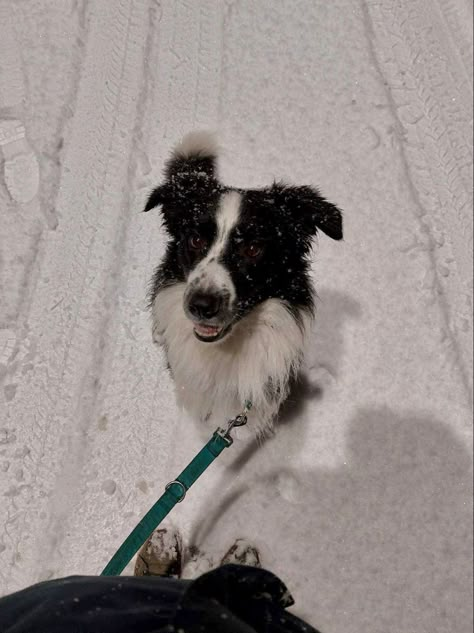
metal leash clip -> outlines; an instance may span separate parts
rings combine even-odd
[[[243,426],[247,423],[248,419],[247,415],[252,407],[252,403],[250,401],[246,401],[242,412],[234,418],[228,421],[227,429],[218,428],[216,431],[217,434],[225,440],[229,447],[233,442],[233,438],[230,434],[233,428]]]

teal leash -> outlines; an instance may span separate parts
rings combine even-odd
[[[245,425],[247,421],[247,414],[250,410],[252,405],[248,400],[241,414],[229,421],[226,430],[218,428],[207,443],[175,480],[167,484],[163,494],[145,515],[121,545],[102,572],[100,576],[116,576],[120,574],[145,541],[177,504],[183,501],[188,490],[222,452],[226,448],[232,445],[233,441],[230,433],[234,427]]]

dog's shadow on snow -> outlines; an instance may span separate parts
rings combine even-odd
[[[280,412],[278,425],[283,426],[296,423],[310,401],[323,399],[327,381],[336,382],[344,352],[344,334],[345,324],[348,320],[360,317],[362,311],[359,303],[349,295],[329,289],[322,288],[318,293],[314,326],[305,355],[305,364],[297,379],[293,384],[288,398]]]
[[[304,440],[302,430],[298,426],[308,405],[315,400],[322,400],[328,382],[337,382],[337,378],[344,351],[344,323],[350,319],[359,318],[361,311],[359,303],[348,295],[332,290],[323,288],[319,291],[316,303],[316,315],[314,327],[309,339],[305,365],[299,375],[292,383],[289,395],[282,407],[277,421],[275,425],[275,433],[291,433],[292,437],[297,436],[300,442]],[[238,473],[245,465],[257,452],[261,445],[273,437],[270,435],[251,442],[239,455],[229,469]]]
[[[268,472],[252,465],[239,482],[206,516],[197,528],[194,539],[205,550],[225,549],[233,537],[243,537],[253,541],[262,550],[264,566],[270,561],[273,571],[298,590],[297,605],[319,614],[317,624],[324,630],[363,630],[370,633],[395,629],[420,633],[430,630],[470,631],[472,554],[472,474],[470,454],[462,441],[448,426],[427,413],[417,414],[397,413],[387,408],[367,408],[356,413],[347,428],[344,462],[332,468],[319,466],[310,470],[287,469],[283,463],[272,464],[264,460]]]

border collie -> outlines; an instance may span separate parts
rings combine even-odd
[[[169,237],[165,257],[154,274],[150,294],[154,340],[163,345],[171,374],[176,384],[178,400],[194,417],[205,420],[217,418],[221,422],[238,414],[248,399],[253,405],[249,420],[258,435],[269,431],[300,367],[314,311],[314,293],[309,273],[312,239],[319,229],[334,240],[342,240],[342,215],[338,208],[323,198],[315,188],[277,183],[262,189],[243,189],[222,185],[216,174],[217,151],[213,136],[201,131],[186,135],[174,150],[165,167],[164,182],[150,193],[144,211],[160,206],[165,230]]]

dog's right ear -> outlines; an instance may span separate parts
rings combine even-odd
[[[198,200],[203,199],[215,192],[218,186],[215,175],[217,155],[217,145],[213,135],[207,132],[193,132],[186,135],[174,149],[170,157],[166,163],[164,172],[165,180],[164,184],[153,190],[149,197],[144,209],[145,212],[159,205],[179,207]]]
[[[173,150],[170,158],[167,162],[165,168],[165,176],[167,181],[172,182],[176,180],[180,183],[190,177],[196,178],[196,176],[210,180],[215,178],[217,153],[217,144],[213,133],[202,131],[195,131],[187,134]]]
[[[169,192],[169,188],[167,184],[163,184],[152,191],[148,198],[147,202],[143,211],[146,212],[158,206],[165,204],[170,199]]]

